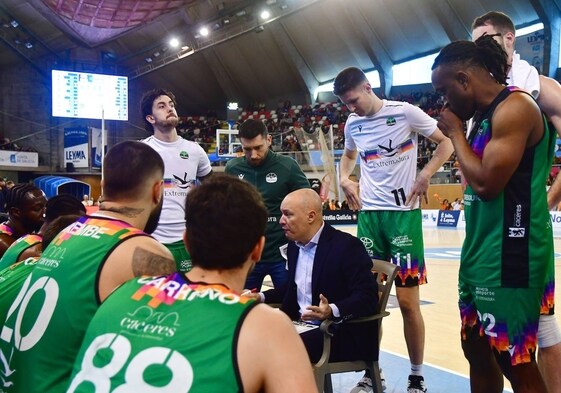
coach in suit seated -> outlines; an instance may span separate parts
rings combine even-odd
[[[263,295],[266,303],[282,303],[281,309],[294,320],[301,320],[317,324],[328,318],[338,321],[375,314],[378,297],[377,284],[371,272],[372,263],[361,241],[352,235],[335,229],[323,221],[321,200],[316,192],[310,189],[300,189],[287,195],[281,205],[281,225],[289,242],[287,251],[289,278],[286,287],[267,291]],[[331,361],[357,360],[355,359],[374,360],[378,358],[377,324],[373,322],[364,324],[336,324],[335,335],[332,341]],[[315,363],[321,357],[323,336],[320,329],[314,329],[301,334],[311,361]]]

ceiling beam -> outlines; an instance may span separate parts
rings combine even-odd
[[[380,87],[383,94],[389,98],[391,88],[393,84],[393,62],[389,54],[382,41],[375,30],[366,18],[366,14],[365,10],[361,9],[361,4],[357,1],[344,1],[336,0],[336,6],[343,7],[347,19],[347,24],[354,27],[353,31],[366,54],[374,65],[380,76]],[[372,6],[371,2],[366,6]]]
[[[276,11],[276,14],[271,18],[265,21],[260,21],[258,15],[250,21],[234,26],[229,26],[221,35],[219,30],[214,32],[205,40],[194,41],[191,46],[189,55],[229,41],[242,35],[255,31],[255,29],[261,26],[267,25],[284,17],[291,15],[322,1],[324,0],[300,0],[285,10]],[[147,65],[140,65],[129,74],[129,78],[133,79],[151,72],[164,66],[179,60],[186,56],[172,56],[162,63]]]
[[[225,94],[228,102],[249,102],[249,98],[242,94],[242,90],[230,73],[230,68],[225,65],[220,57],[215,50],[207,50],[202,53],[203,56],[210,69],[214,75],[218,83]]]
[[[285,56],[284,56],[291,67],[296,73],[298,82],[301,88],[307,90],[308,102],[311,103],[315,100],[315,90],[319,87],[319,83],[312,71],[310,67],[297,49],[296,46],[287,31],[285,26],[281,22],[270,25],[270,28],[273,33],[272,35]]]
[[[428,8],[437,18],[440,25],[443,29],[450,41],[451,42],[462,40],[469,40],[471,36],[471,30],[467,27],[464,24],[448,0],[437,2],[430,0],[424,3]]]

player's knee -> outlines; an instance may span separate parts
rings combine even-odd
[[[554,315],[540,315],[538,331],[537,335],[539,348],[544,349],[555,345],[561,343],[561,330],[556,320]]]
[[[462,341],[462,348],[465,357],[468,361],[473,369],[478,370],[476,369],[486,370],[490,368],[492,363],[495,361],[494,356],[489,345],[486,337],[480,335],[478,327],[476,326],[471,328],[467,328],[465,331],[466,338]]]

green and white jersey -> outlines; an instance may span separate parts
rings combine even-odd
[[[122,221],[102,217],[84,216],[58,234],[46,249],[21,287],[7,311],[0,333],[0,349],[7,362],[0,364],[10,371],[9,375],[3,370],[4,391],[32,393],[60,393],[66,388],[74,362],[88,324],[100,304],[98,293],[98,284],[100,273],[109,254],[122,242],[134,236],[148,236],[143,232]]]
[[[42,236],[35,234],[29,234],[19,238],[13,243],[10,246],[5,252],[0,261],[0,270],[8,267],[17,262],[20,256],[23,252],[29,248],[34,246],[42,242]]]
[[[4,322],[9,309],[20,290],[23,283],[30,274],[37,262],[38,258],[28,258],[20,262],[13,264],[6,268],[0,271],[0,320]],[[2,370],[2,372],[6,372],[6,370]]]
[[[345,148],[351,151],[358,151],[361,172],[360,183],[360,196],[362,203],[362,210],[396,210],[407,211],[420,207],[417,205],[409,206],[405,205],[405,199],[410,192],[416,178],[417,160],[418,133],[430,137],[436,129],[436,121],[417,107],[405,102],[383,100],[382,108],[372,116],[359,116],[353,113],[349,116],[345,125]]]
[[[164,195],[162,211],[157,228],[152,235],[159,241],[164,244],[174,243],[182,240],[185,227],[185,200],[190,188],[196,183],[197,179],[208,175],[211,171],[210,161],[207,154],[197,143],[180,138],[173,142],[166,142],[159,140],[153,136],[141,140],[159,153],[164,162]]]
[[[182,273],[175,273],[168,276],[136,278],[124,284],[106,299],[97,312],[90,324],[74,366],[72,377],[67,392],[167,392],[182,393],[241,392],[243,388],[237,362],[237,344],[239,332],[248,312],[256,305],[255,301],[242,297],[220,284],[194,283],[188,281]]]
[[[466,225],[466,237],[462,248],[460,278],[471,285],[510,288],[543,288],[546,271],[553,262],[553,243],[551,221],[547,205],[546,182],[552,162],[554,145],[556,134],[550,131],[544,119],[544,134],[539,143],[526,149],[518,166],[501,193],[493,200],[482,200],[468,183],[464,196]],[[469,140],[472,149],[478,157],[482,157],[486,146],[492,137],[492,116],[497,105],[518,88],[509,88],[504,89],[495,100],[486,114],[476,121]]]

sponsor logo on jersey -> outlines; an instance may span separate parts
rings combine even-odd
[[[276,183],[278,179],[276,174],[274,173],[268,173],[266,176],[266,182],[269,183]]]
[[[187,180],[187,176],[188,176],[187,172],[184,172],[183,178],[180,177],[174,174],[172,175],[174,179],[173,181],[176,186],[182,189],[187,189],[196,181],[194,180]]]
[[[391,244],[392,244],[399,247],[408,247],[413,245],[413,241],[406,235],[402,235],[404,236],[398,236],[394,238],[391,240]]]
[[[244,178],[244,174],[241,174],[241,172],[238,176],[240,180],[243,180]]]
[[[513,219],[513,223],[514,227],[509,227],[509,233],[508,237],[513,238],[523,238],[525,235],[525,229],[522,225],[522,205],[518,204],[516,206],[516,210]]]
[[[511,357],[514,356],[515,348],[515,346],[511,344],[511,345],[508,346],[508,352],[510,353]]]
[[[360,133],[362,130],[362,125],[358,125],[358,129]]]
[[[388,117],[386,121],[386,125],[389,126],[394,126],[396,123],[396,121],[394,117]]]
[[[397,152],[395,147],[392,147],[392,140],[390,139],[387,147],[380,144],[378,144],[378,148],[379,147],[382,154],[387,157],[390,157],[396,154]]]
[[[189,158],[189,154],[185,151],[181,151],[179,154],[180,158],[184,159],[188,159]]]
[[[179,325],[179,315],[175,312],[166,313],[153,310],[150,306],[141,306],[132,313],[128,313],[125,317],[121,319],[120,326],[134,335],[139,335],[145,337],[155,336],[152,338],[163,337],[173,337]]]
[[[511,227],[509,227],[509,233],[508,237],[513,238],[523,238],[525,235],[525,228]]]
[[[360,239],[364,245],[364,246],[367,250],[372,248],[373,244],[373,240],[367,237],[361,237]]]

